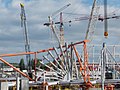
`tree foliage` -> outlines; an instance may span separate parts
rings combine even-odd
[[[20,61],[19,66],[20,70],[24,70],[25,69],[25,65],[23,57]]]

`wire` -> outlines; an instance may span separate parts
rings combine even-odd
[[[108,36],[108,23],[106,17],[107,19],[107,0],[104,0],[104,19],[105,17],[104,22],[104,35],[106,39]]]

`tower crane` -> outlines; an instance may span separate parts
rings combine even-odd
[[[55,16],[57,14],[65,9],[71,5],[70,3],[64,6],[58,10],[56,12],[52,13],[51,17]]]
[[[60,14],[60,42],[63,47],[64,44],[64,34],[63,23],[62,12]]]
[[[100,14],[97,16],[94,15],[94,18],[97,18],[97,20],[102,22],[106,19],[119,19],[120,17],[120,15],[116,15],[115,13],[111,15],[109,15],[106,17],[104,17],[104,16]],[[83,16],[74,18],[75,19],[64,21],[61,22],[65,23],[70,23],[78,21],[89,20],[90,18],[90,16],[86,15]],[[60,24],[60,22],[56,22],[53,24]],[[63,12],[63,14],[64,14],[64,13]],[[70,14],[71,14],[71,13],[70,12]]]
[[[115,19],[113,18],[118,19],[120,18],[120,16],[118,15],[113,15],[115,16],[111,16],[103,17],[99,16],[98,19],[100,21],[104,21],[106,19]]]
[[[101,16],[101,14],[99,14],[99,8],[100,8],[98,4],[99,4],[99,0],[94,0],[91,12],[90,16],[84,16],[77,18],[72,19],[74,20],[64,21],[66,23],[70,23],[76,21],[89,20],[87,29],[85,39],[87,39],[91,41],[95,28],[95,25],[97,20],[100,21],[104,21],[104,24],[107,24],[107,20],[110,19],[119,19],[120,17],[120,15],[113,14],[112,16],[108,16],[106,12],[107,11],[107,7],[106,3],[107,5],[107,0],[104,0],[104,9],[105,13],[104,16]],[[105,26],[104,29],[105,27],[104,36],[107,37],[108,36],[107,25],[103,25]],[[57,24],[61,22],[59,22],[54,23]],[[72,13],[67,13],[70,14]]]
[[[98,19],[99,6],[96,4],[98,3],[97,0],[94,0],[92,7],[92,8],[91,12],[90,17],[83,17],[75,19],[74,21],[87,20],[89,19],[89,21],[86,33],[85,39],[86,39],[90,40],[92,35],[93,35],[96,22]],[[62,22],[60,22],[55,22],[55,24],[58,24]],[[70,20],[67,22],[71,23],[73,21]],[[46,25],[48,25],[47,23]]]
[[[50,16],[47,18],[49,18],[49,22],[48,23],[44,23],[44,25],[49,26],[50,26],[51,29],[57,40],[60,45],[63,45],[64,43],[64,32],[63,25],[62,14],[61,10],[62,11],[71,5],[70,3],[66,5],[61,8],[55,12]],[[57,14],[60,13],[60,23],[59,21],[60,27],[60,35],[59,33],[60,37],[58,37],[56,32],[56,28],[54,24],[55,24],[52,19],[52,17],[56,15]],[[57,22],[57,24],[58,24],[58,23]]]
[[[24,6],[21,2],[20,4],[21,8],[21,15],[20,13],[21,17],[21,26],[24,30],[24,34],[25,42],[25,50],[26,52],[30,52],[30,43],[28,35],[28,31],[26,23],[26,18]],[[27,66],[28,64],[28,69],[30,72],[31,68],[31,56],[32,55],[28,54],[26,56]]]

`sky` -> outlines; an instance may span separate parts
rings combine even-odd
[[[37,51],[42,49],[46,49],[54,46],[57,41],[56,40],[54,36],[51,32],[50,28],[43,25],[44,23],[48,22],[48,16],[52,15],[55,12],[64,6],[70,3],[71,5],[62,11],[63,13],[63,21],[66,22],[72,19],[72,23],[64,23],[64,31],[65,35],[64,36],[67,43],[75,42],[84,40],[86,32],[88,25],[88,20],[74,21],[76,19],[74,18],[87,17],[90,15],[93,0],[0,0],[0,49],[0,54],[15,53],[23,52],[25,51],[24,46],[25,48],[24,35],[24,31],[22,27],[21,29],[21,22],[20,17],[21,9],[19,4],[22,3],[25,5],[25,9],[27,21],[27,27],[29,36],[30,44],[31,51]],[[97,44],[102,46],[102,43],[105,42],[109,45],[119,45],[120,43],[120,28],[120,19],[111,19],[109,20],[108,21],[108,31],[109,35],[107,39],[103,37],[105,36],[103,35],[104,31],[104,23],[99,21],[96,21],[95,30],[91,44]],[[112,16],[115,14],[119,16],[120,14],[120,0],[108,0],[108,16]],[[100,6],[99,14],[103,17],[103,0],[98,0],[98,6]],[[59,20],[59,13],[57,13],[53,18],[54,22],[60,21]],[[59,26],[56,27],[59,29]],[[14,60],[9,60],[12,61]]]

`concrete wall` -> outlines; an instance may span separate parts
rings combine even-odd
[[[25,78],[22,78],[20,81],[20,90],[29,90],[29,80]]]
[[[9,86],[8,88],[8,82],[0,82],[0,90],[8,90]]]
[[[91,88],[88,90],[101,90],[101,88]]]

